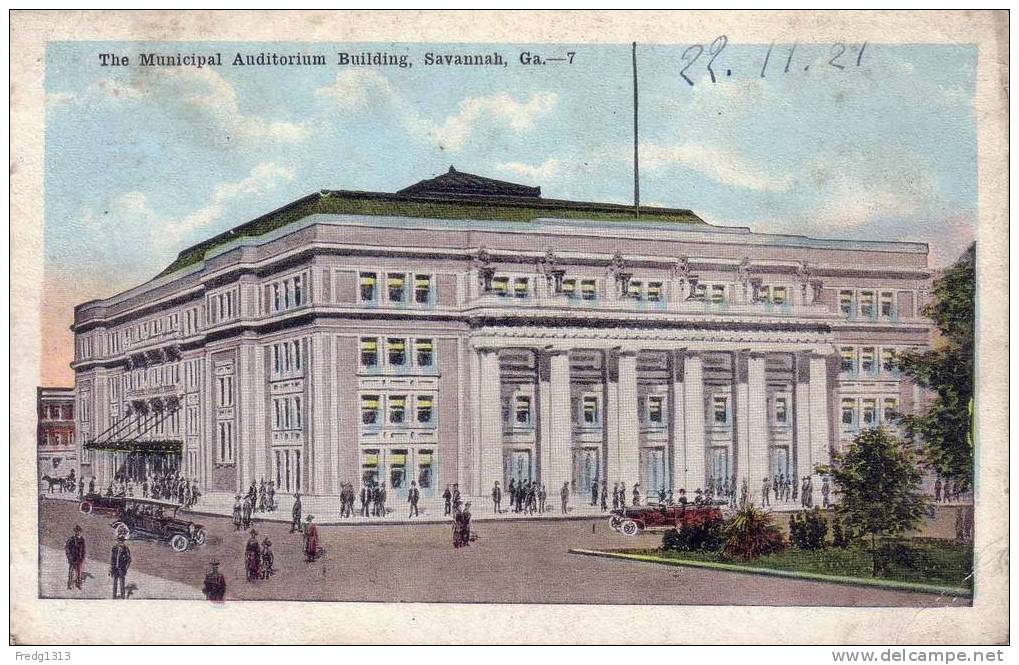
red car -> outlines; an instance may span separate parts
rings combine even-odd
[[[715,505],[696,505],[688,504],[684,507],[680,505],[648,504],[650,505],[628,507],[620,510],[613,511],[610,518],[610,526],[615,530],[628,536],[635,536],[648,529],[680,528],[684,525],[697,525],[710,520],[723,518],[721,510]]]

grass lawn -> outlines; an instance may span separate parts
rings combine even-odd
[[[972,589],[973,552],[971,545],[929,538],[908,538],[880,541],[886,549],[882,559],[884,567],[879,579]],[[867,547],[861,544],[845,549],[830,547],[820,550],[801,550],[790,545],[784,551],[747,561],[727,558],[716,552],[696,551],[626,550],[630,553],[657,556],[662,558],[714,562],[762,568],[874,579],[871,553]]]

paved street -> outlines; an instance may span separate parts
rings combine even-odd
[[[200,591],[208,561],[218,557],[228,585],[227,599],[349,600],[356,601],[664,604],[820,605],[843,606],[936,606],[969,603],[964,599],[705,570],[616,561],[568,554],[568,548],[609,548],[655,546],[661,541],[657,534],[631,539],[611,531],[605,520],[483,522],[477,525],[478,540],[465,549],[453,550],[449,526],[441,524],[398,525],[374,524],[327,526],[319,528],[325,555],[313,564],[304,563],[300,537],[280,522],[255,523],[260,537],[267,535],[272,539],[278,574],[268,581],[249,583],[244,580],[243,552],[248,533],[234,531],[228,517],[204,516],[196,519],[206,525],[210,541],[199,550],[175,554],[163,543],[129,541],[134,561],[128,579],[149,597],[159,593],[151,578],[158,577],[173,583],[165,589],[180,589],[179,583]],[[74,502],[46,500],[42,504],[40,543],[59,552],[75,523],[83,527],[90,558],[89,569],[95,577],[87,581],[85,595],[94,596],[93,585],[103,587],[99,597],[106,594],[106,563],[114,540],[108,517],[80,515]],[[46,564],[43,574],[56,577],[60,587],[66,586],[66,566]],[[54,587],[48,579],[41,585],[44,592]]]

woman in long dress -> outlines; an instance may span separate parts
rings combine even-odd
[[[246,575],[249,582],[254,581],[260,577],[260,563],[261,553],[256,531],[251,529],[249,541],[246,544],[245,555]]]
[[[462,540],[463,526],[463,511],[461,508],[457,508],[454,515],[452,532],[453,538],[453,544],[454,548],[459,548],[463,546]]]
[[[307,523],[304,536],[305,540],[305,546],[306,562],[312,562],[319,556],[318,547],[318,537],[317,526],[312,524],[313,516],[309,514],[306,519]]]

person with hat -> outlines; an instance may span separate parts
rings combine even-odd
[[[250,532],[250,536],[245,549],[245,563],[246,577],[247,581],[252,582],[260,577],[259,572],[261,557],[261,552],[259,543],[257,539],[257,532],[253,528]]]
[[[314,516],[309,514],[306,519],[307,523],[304,536],[305,540],[305,546],[306,562],[312,562],[318,557],[318,535],[317,526],[312,523]]]
[[[415,481],[411,481],[411,485],[408,494],[408,502],[410,505],[410,511],[408,517],[415,516],[413,517],[419,516],[418,508],[418,504],[420,497],[420,492]]]
[[[85,541],[81,534],[83,529],[77,524],[73,529],[73,533],[67,541],[65,547],[65,552],[69,567],[67,585],[67,589],[71,589],[73,584],[77,589],[81,589],[81,584],[82,568],[85,560],[86,550]]]
[[[243,525],[242,516],[241,496],[239,494],[235,496],[235,503],[233,507],[233,523],[235,527],[235,531],[240,531]]]
[[[254,501],[251,496],[246,496],[242,504],[243,518],[243,525],[245,529],[250,529],[252,522],[252,514],[254,507]]]
[[[299,492],[294,492],[294,498],[295,500],[292,511],[292,520],[290,533],[294,533],[295,530],[299,532],[303,531],[303,527],[301,519],[302,515],[302,506]]]
[[[226,584],[224,576],[220,572],[218,568],[220,562],[216,560],[210,562],[210,568],[205,577],[203,587],[203,592],[206,598],[211,601],[220,601],[224,600],[226,589]]]
[[[266,536],[261,543],[261,566],[260,573],[262,579],[267,579],[275,573],[274,564],[274,555],[271,548],[272,544],[271,540]]]
[[[131,556],[130,551],[125,542],[125,536],[121,535],[117,537],[117,542],[113,547],[111,551],[111,559],[109,575],[113,580],[113,599],[126,599],[126,577],[131,561]]]
[[[771,505],[770,498],[770,494],[771,484],[768,478],[764,477],[762,481],[761,491],[762,493],[762,501],[761,505],[762,507]]]
[[[560,491],[561,505],[561,513],[564,515],[568,513],[568,502],[570,491],[569,482],[564,482],[562,487]]]

